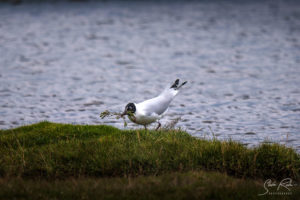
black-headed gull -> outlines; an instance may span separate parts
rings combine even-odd
[[[133,122],[137,124],[144,125],[145,129],[146,129],[148,125],[156,121],[158,122],[158,126],[157,126],[156,130],[161,126],[160,122],[156,120],[161,119],[163,115],[167,112],[169,106],[174,97],[178,94],[179,90],[183,85],[187,83],[187,81],[186,81],[179,85],[179,79],[177,79],[172,85],[171,87],[165,90],[158,96],[154,98],[147,100],[144,101],[140,103],[128,103],[126,106],[124,111],[121,116],[128,115],[128,118]]]

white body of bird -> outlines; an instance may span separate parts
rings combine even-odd
[[[178,87],[179,82],[178,78],[173,85],[169,88],[165,89],[161,94],[154,98],[147,100],[144,101],[140,103],[128,103],[123,114],[124,115],[129,113],[127,112],[131,112],[132,113],[128,116],[131,121],[137,124],[144,125],[146,129],[146,125],[150,124],[162,118],[163,116],[167,111],[170,104],[176,95],[178,94],[179,90],[186,82],[184,82],[179,86]],[[159,125],[160,127],[160,123],[158,121]]]
[[[166,113],[171,102],[178,92],[178,90],[174,90],[173,88],[169,88],[165,90],[160,94],[160,95],[156,97],[142,102],[137,104],[135,104],[136,108],[136,112],[134,115],[135,120],[130,117],[128,118],[135,123],[143,125],[147,125],[156,121],[162,118],[165,113]]]

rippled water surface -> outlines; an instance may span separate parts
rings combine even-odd
[[[85,124],[110,124],[123,129],[123,122],[112,118],[101,120],[98,115],[105,109],[121,111],[124,105],[130,101],[138,102],[157,95],[178,77],[190,81],[172,103],[168,113],[161,122],[165,124],[176,118],[182,117],[177,126],[185,129],[194,136],[211,137],[212,131],[219,140],[231,138],[251,146],[267,140],[285,143],[300,150],[300,4],[295,1],[255,1],[243,3],[218,1],[168,2],[110,1],[106,2],[60,3],[23,4],[15,6],[0,3],[0,130],[45,120],[59,122]],[[128,128],[138,128],[130,123]]]

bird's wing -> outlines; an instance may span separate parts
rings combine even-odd
[[[186,84],[188,82],[186,81],[185,81],[179,85],[179,79],[175,79],[177,80],[172,84],[170,88],[166,88],[160,95],[161,96],[165,96],[169,98],[172,98],[173,99],[178,93],[182,86]]]
[[[167,98],[164,96],[159,96],[152,99],[150,99],[140,103],[137,105],[141,111],[142,111],[144,115],[160,115],[164,113],[167,110],[169,105],[172,100],[171,98]]]
[[[177,79],[171,87],[164,90],[160,95],[156,97],[145,101],[138,104],[138,105],[140,109],[143,113],[145,115],[154,115],[154,114],[158,115],[162,115],[168,109],[169,105],[173,99],[177,94],[182,86],[186,84],[186,81],[179,85],[179,79]]]

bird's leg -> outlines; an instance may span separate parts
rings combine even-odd
[[[147,127],[148,126],[144,125],[145,131],[147,131]]]
[[[156,129],[155,128],[156,132],[161,126],[161,124],[158,120],[158,125]]]

